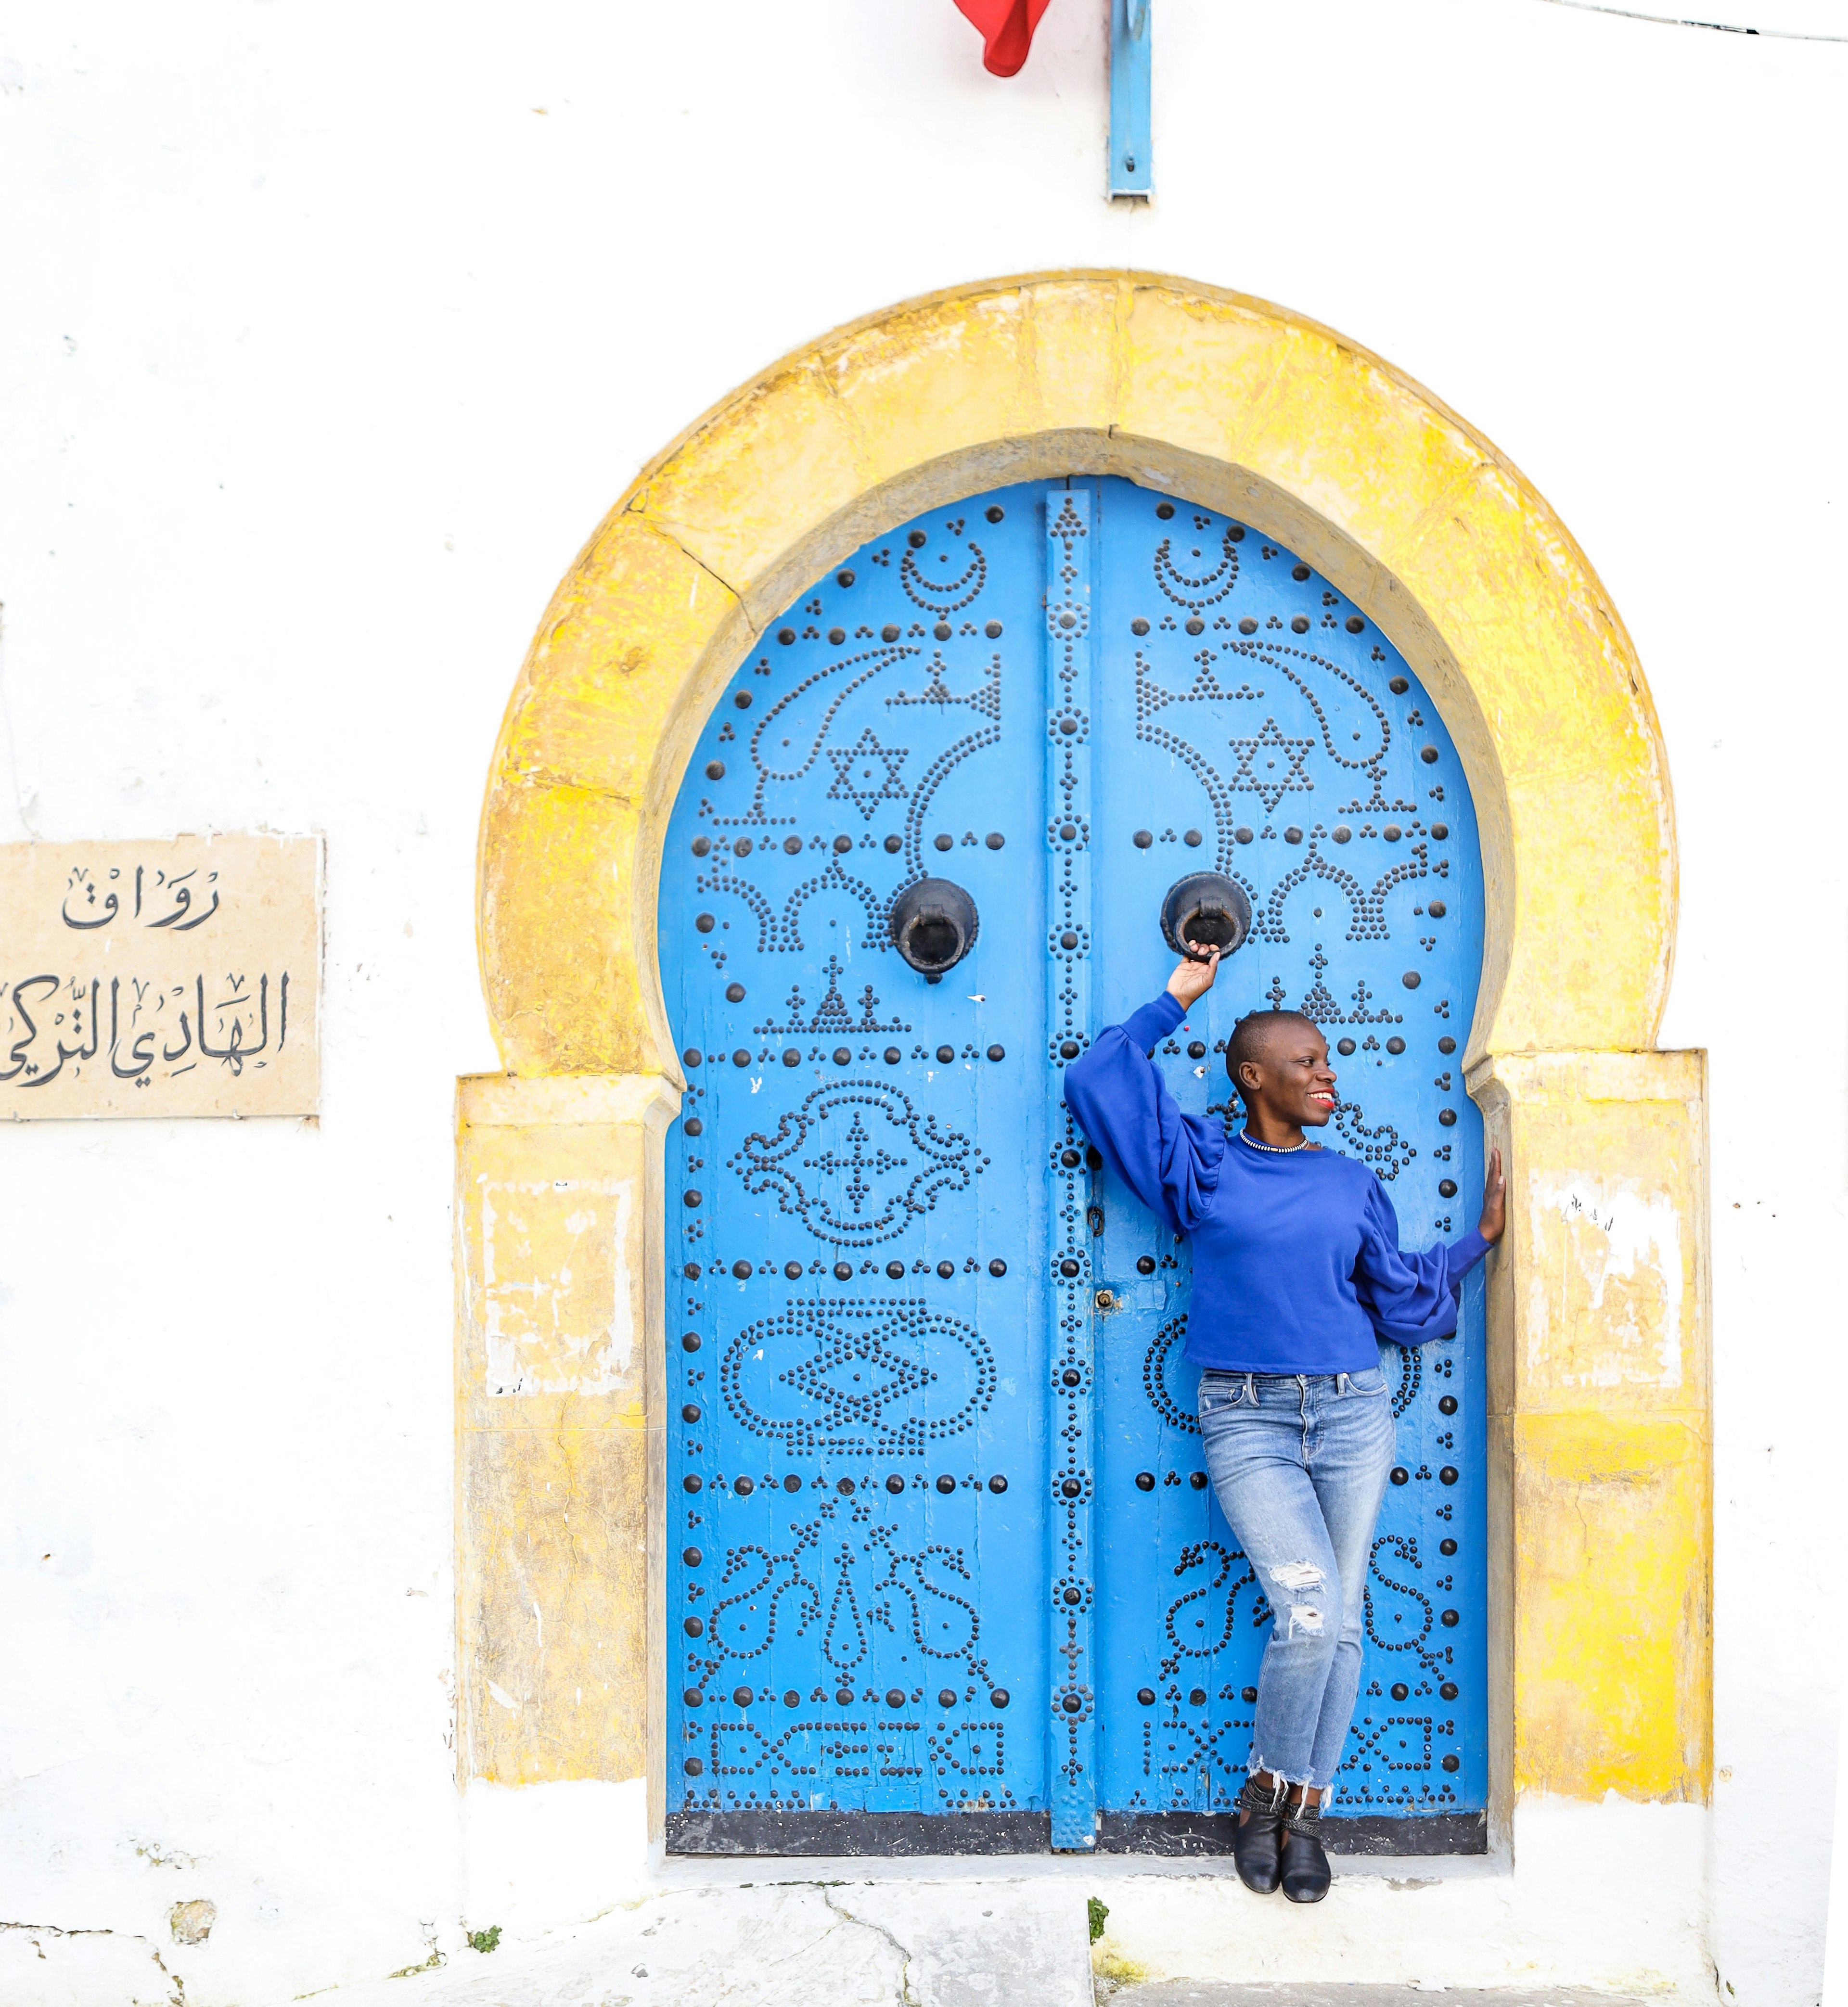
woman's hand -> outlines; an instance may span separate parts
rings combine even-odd
[[[1477,1229],[1485,1240],[1493,1246],[1502,1237],[1505,1223],[1505,1181],[1501,1152],[1498,1148],[1492,1149],[1486,1179],[1482,1209]]]
[[[1214,946],[1201,958],[1187,958],[1180,962],[1166,983],[1166,989],[1187,1010],[1214,984],[1221,951]]]

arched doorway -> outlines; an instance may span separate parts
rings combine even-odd
[[[1266,1004],[1306,1009],[1338,1046],[1345,1088],[1334,1145],[1373,1164],[1416,1244],[1458,1233],[1481,1176],[1481,1119],[1459,1090],[1458,1029],[1472,1018],[1481,957],[1481,864],[1467,781],[1448,733],[1395,647],[1308,565],[1239,521],[1119,479],[1064,480],[968,496],[872,539],[771,621],[707,721],[669,821],[658,906],[663,989],[689,1088],[668,1145],[666,1269],[678,1326],[668,1413],[669,1847],[829,1854],[1108,1847],[1168,1852],[1228,1847],[1264,1621],[1254,1581],[1204,1487],[1187,1366],[1187,1251],[1100,1168],[1059,1097],[1067,1057],[1160,988],[1170,961],[1158,922],[1169,886],[1205,869],[1242,884],[1255,913],[1252,941],[1156,1059],[1188,1113],[1227,1119],[1224,1049],[1237,1016]],[[1362,1705],[1341,1799],[1341,1840],[1413,1853],[1482,1845],[1487,1780],[1484,1338],[1478,1281],[1456,1339],[1417,1355],[1389,1349],[1403,1452],[1375,1551]],[[975,940],[946,974],[909,967],[893,935],[908,887],[956,885],[975,914]]]
[[[1708,1778],[1708,1473],[1702,1082],[1698,1056],[1652,1051],[1672,944],[1673,833],[1666,774],[1642,676],[1617,616],[1568,534],[1514,469],[1427,393],[1353,345],[1264,305],[1159,278],[1082,273],[994,283],[893,311],[829,337],[738,393],[642,476],[559,588],[509,710],[482,824],[481,935],[485,980],[509,1074],[464,1087],[460,1126],[462,1774],[513,1780],[650,1774],[655,1820],[666,1816],[670,1679],[681,1642],[669,1603],[669,1309],[662,1140],[686,1083],[657,975],[657,895],[668,822],[688,761],[739,666],[786,605],[914,517],[1008,485],[1121,480],[1296,555],[1324,590],[1396,648],[1454,747],[1480,824],[1483,940],[1477,1004],[1454,1067],[1515,1162],[1511,1229],[1487,1289],[1487,1784],[1492,1820],[1527,1788],[1589,1796],[1702,1797]],[[1619,1250],[1613,1193],[1674,1229]],[[1622,1300],[1595,1281],[1624,1260]]]

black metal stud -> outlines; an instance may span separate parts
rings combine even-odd
[[[1356,1049],[1356,1042],[1352,1038],[1345,1036],[1338,1042],[1336,1050],[1343,1056],[1351,1056]]]
[[[1438,1405],[1440,1412],[1447,1416],[1454,1415],[1458,1410],[1458,1404],[1455,1396],[1447,1394],[1441,1398]]]
[[[1138,1273],[1145,1276],[1155,1273],[1156,1264],[1153,1256],[1144,1255],[1138,1257],[1136,1265]]]
[[[707,762],[704,770],[706,777],[708,780],[716,781],[723,778],[726,770],[723,762],[716,760]]]
[[[988,1263],[989,1273],[993,1277],[998,1278],[1006,1275],[1007,1265],[1004,1260],[996,1257]]]
[[[1455,1052],[1456,1041],[1453,1037],[1447,1034],[1441,1037],[1438,1042],[1438,1049],[1441,1054],[1448,1055]]]
[[[683,1350],[689,1354],[697,1353],[701,1348],[701,1337],[697,1332],[689,1332],[684,1335],[681,1341]]]
[[[1137,1698],[1139,1704],[1145,1707],[1154,1706],[1157,1697],[1153,1689],[1145,1687],[1137,1690]]]
[[[1386,1042],[1386,1049],[1388,1053],[1395,1056],[1403,1053],[1405,1049],[1405,1042],[1403,1038],[1395,1035],[1388,1038]]]
[[[991,1494],[996,1495],[1004,1494],[1008,1488],[1008,1481],[1004,1475],[996,1473],[990,1477],[988,1482],[988,1487]]]
[[[1405,1467],[1395,1466],[1390,1472],[1391,1482],[1395,1486],[1403,1486],[1409,1481],[1409,1472]]]

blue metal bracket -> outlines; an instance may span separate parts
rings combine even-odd
[[[1149,197],[1152,193],[1151,49],[1151,0],[1111,0],[1110,115],[1109,193],[1111,199]]]

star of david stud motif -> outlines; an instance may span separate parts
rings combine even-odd
[[[899,778],[900,769],[909,751],[905,748],[887,749],[881,746],[869,726],[851,750],[827,749],[827,756],[836,768],[836,778],[827,791],[828,799],[851,801],[869,822],[881,800],[907,799],[907,791]]]
[[[1310,791],[1314,785],[1303,771],[1303,763],[1314,746],[1313,739],[1285,738],[1274,718],[1268,718],[1255,738],[1229,739],[1229,742],[1239,760],[1229,785],[1234,790],[1257,792],[1267,812],[1273,811],[1285,792]]]

